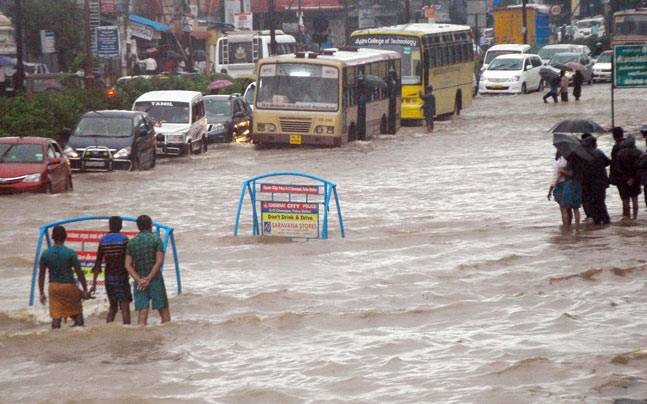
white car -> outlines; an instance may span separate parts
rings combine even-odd
[[[582,53],[588,55],[590,55],[591,52],[589,47],[585,45],[569,44],[549,44],[541,48],[538,53],[544,64],[548,64],[550,60],[555,54],[568,52],[571,53]]]
[[[606,81],[612,81],[612,65],[613,51],[609,50],[600,54],[593,66],[593,82]]]
[[[487,69],[482,73],[479,85],[479,93],[526,93],[533,90],[542,90],[542,81],[539,72],[542,66],[542,62],[538,55],[534,54],[509,54],[498,56],[492,60]]]
[[[584,39],[588,38],[592,36],[600,37],[605,34],[604,17],[600,16],[592,18],[584,19],[580,20],[575,23],[576,26],[575,39]]]
[[[525,54],[530,53],[531,48],[529,45],[509,44],[499,44],[491,47],[486,51],[481,70],[482,72],[486,70],[490,62],[497,57],[501,55],[512,54]]]

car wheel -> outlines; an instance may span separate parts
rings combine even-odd
[[[208,140],[206,136],[203,136],[202,141],[202,146],[201,144],[202,149],[201,151],[202,153],[206,153],[208,150]]]
[[[523,83],[521,89],[522,94],[526,94],[528,93],[526,83]]]

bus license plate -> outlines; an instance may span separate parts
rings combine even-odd
[[[291,144],[295,144],[299,145],[302,143],[302,139],[301,135],[290,135],[289,143]]]

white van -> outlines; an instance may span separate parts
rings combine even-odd
[[[132,110],[147,112],[151,118],[157,122],[155,126],[156,138],[156,148],[158,154],[184,155],[190,153],[201,153],[207,151],[207,121],[202,93],[194,91],[168,90],[170,91],[154,91],[145,93],[135,100]]]
[[[588,56],[591,52],[589,47],[585,45],[573,44],[549,44],[541,48],[538,53],[542,60],[544,64],[548,64],[548,63],[552,56],[558,53],[582,53]]]
[[[254,76],[255,72],[255,63],[260,59],[269,56],[270,52],[270,35],[268,30],[262,31],[237,31],[229,32],[224,36],[218,39],[212,54],[214,57],[213,63],[214,69],[214,73],[224,73],[229,75],[234,78]],[[294,37],[286,34],[280,30],[276,30],[275,35],[277,46],[277,54],[287,54],[296,52],[296,41]]]
[[[488,49],[485,55],[481,72],[485,71],[492,60],[498,56],[508,54],[522,54],[529,53],[531,48],[530,45],[524,44],[521,45],[517,44],[498,44],[488,48]]]

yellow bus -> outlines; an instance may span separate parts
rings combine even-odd
[[[352,46],[394,50],[402,55],[402,110],[401,119],[420,122],[423,118],[422,103],[419,93],[432,85],[436,99],[436,115],[459,114],[461,109],[471,105],[472,100],[474,65],[473,46],[470,27],[461,25],[414,23],[409,24],[360,30],[352,32],[350,42]]]
[[[400,86],[401,56],[395,51],[353,48],[344,50],[326,49],[320,53],[306,52],[270,57],[259,60],[257,68],[257,87],[254,99],[254,130],[252,136],[254,144],[276,143],[339,146],[349,141],[367,139],[378,133],[396,133],[400,125]]]

